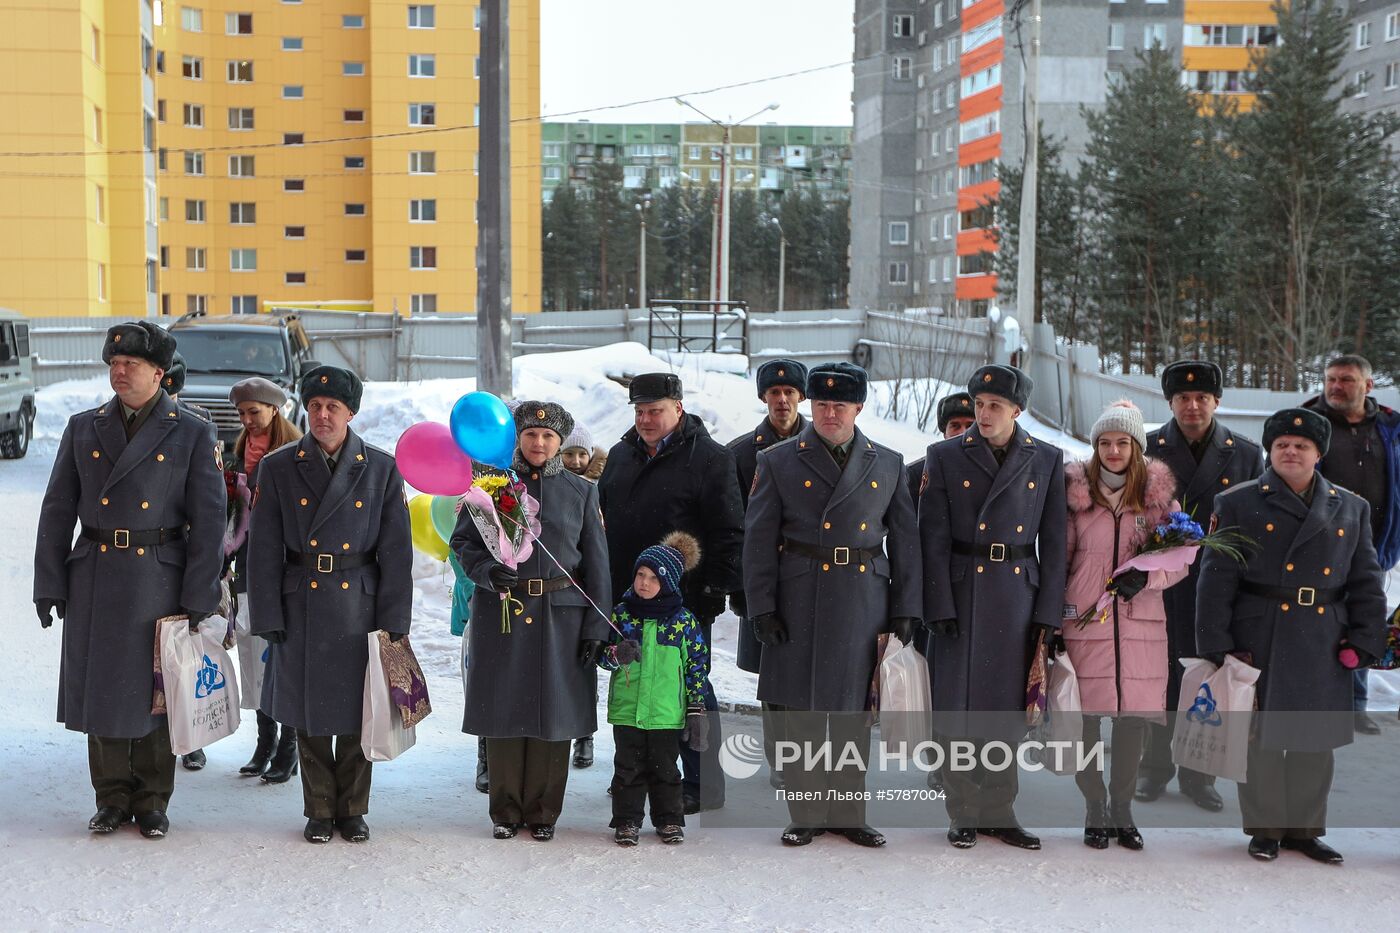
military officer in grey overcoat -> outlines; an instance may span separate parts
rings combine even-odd
[[[386,631],[394,641],[409,632],[413,593],[410,525],[402,480],[391,454],[365,443],[348,425],[362,402],[362,381],[348,370],[322,365],[303,376],[301,391],[310,430],[301,440],[266,455],[259,465],[250,529],[248,584],[252,633],[270,642],[260,708],[277,721],[296,729],[306,817],[305,838],[314,843],[328,842],[335,827],[347,841],[365,841],[372,766],[361,751],[362,704],[370,631]]]
[[[928,447],[918,516],[924,559],[924,611],[933,633],[930,643],[935,730],[952,739],[1016,741],[1024,734],[1027,675],[1038,633],[1053,639],[1061,623],[1066,572],[1064,545],[1067,516],[1062,451],[1029,435],[1014,422],[1029,403],[1032,379],[1013,366],[989,365],[976,370],[967,386],[975,406],[976,425],[961,436]],[[997,772],[979,765],[972,770],[944,769],[950,843],[959,848],[974,846],[978,832],[1022,848],[1039,848],[1039,840],[1018,825],[1013,810],[1018,784],[1015,766]]]
[[[165,714],[153,715],[153,658],[156,619],[186,613],[193,624],[218,610],[225,495],[219,452],[206,421],[176,405],[159,386],[175,352],[175,340],[160,326],[141,321],[109,328],[102,354],[116,396],[99,407],[73,415],[65,429],[42,506],[35,555],[34,598],[41,622],[48,628],[53,612],[65,620],[57,715],[68,729],[87,733],[90,770],[98,809],[88,828],[108,834],[135,817],[144,836],[160,837],[168,830],[167,805],[173,788],[174,762]]]
[[[1173,418],[1147,436],[1146,456],[1167,463],[1176,478],[1176,497],[1186,512],[1204,524],[1215,495],[1257,478],[1263,470],[1263,456],[1258,444],[1221,424],[1213,417],[1224,389],[1221,368],[1209,361],[1182,360],[1169,365],[1162,371],[1162,390],[1172,409]],[[1223,802],[1214,787],[1215,778],[1187,768],[1175,769],[1171,755],[1172,718],[1177,707],[1183,669],[1179,659],[1195,655],[1196,590],[1201,564],[1199,560],[1191,565],[1187,579],[1163,592],[1167,623],[1169,671],[1166,704],[1168,719],[1165,724],[1151,723],[1135,799],[1146,802],[1158,799],[1175,773],[1181,792],[1200,808],[1214,812],[1223,809]]]
[[[891,631],[907,644],[921,621],[920,565],[915,516],[906,490],[902,456],[869,440],[854,424],[867,396],[866,371],[847,362],[813,367],[805,393],[812,403],[813,419],[795,438],[759,453],[746,516],[743,556],[744,588],[756,635],[763,643],[758,696],[778,713],[780,740],[818,747],[829,738],[834,762],[851,743],[863,761],[868,755],[870,733],[865,710],[881,633]],[[829,830],[865,847],[884,845],[884,836],[864,824],[864,804],[858,797],[844,802],[789,800],[791,824],[781,838],[786,845],[806,845],[816,833]],[[830,774],[812,774],[793,764],[783,777],[789,791],[824,790],[864,792],[864,772],[844,767]]]
[[[1263,437],[1270,464],[1259,479],[1215,496],[1212,527],[1235,529],[1254,542],[1243,564],[1215,550],[1205,550],[1197,595],[1197,646],[1200,656],[1219,663],[1231,652],[1260,670],[1247,766],[1247,782],[1238,786],[1244,830],[1251,838],[1249,853],[1259,860],[1274,860],[1281,846],[1325,863],[1341,863],[1342,856],[1317,838],[1325,833],[1327,797],[1332,783],[1334,750],[1353,740],[1352,670],[1370,665],[1385,649],[1383,576],[1372,541],[1369,506],[1364,499],[1331,483],[1315,469],[1330,444],[1331,422],[1318,412],[1299,408],[1279,411],[1266,420]]]
[[[596,732],[596,663],[611,628],[603,613],[612,605],[609,561],[596,485],[564,468],[560,454],[563,440],[573,432],[574,418],[557,403],[529,400],[514,408],[517,439],[513,468],[538,506],[539,536],[529,557],[513,569],[493,555],[469,509],[462,508],[449,544],[465,572],[477,585],[472,601],[463,732],[484,738],[489,762],[489,805],[495,838],[512,838],[524,824],[537,840],[551,839],[565,799],[571,739]]]

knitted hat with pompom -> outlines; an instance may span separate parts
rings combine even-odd
[[[701,550],[698,540],[690,534],[680,531],[674,531],[665,536],[660,544],[650,546],[641,553],[634,564],[634,576],[638,568],[646,566],[656,574],[663,594],[675,594],[680,592],[680,584],[683,573],[694,569],[700,561]]]
[[[1128,435],[1136,441],[1140,451],[1146,450],[1146,436],[1142,413],[1133,402],[1125,399],[1112,403],[1093,425],[1090,434],[1091,444],[1096,446],[1099,436],[1107,432],[1120,432]]]

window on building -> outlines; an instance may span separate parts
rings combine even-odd
[[[196,56],[183,55],[182,58],[182,77],[193,80],[202,80],[203,76],[203,59]]]
[[[1108,42],[1107,46],[1108,50],[1121,50],[1124,48],[1125,26],[1122,22],[1110,22],[1108,26]]]
[[[186,296],[186,314],[203,314],[207,313],[208,307],[208,296],[191,294]]]
[[[184,172],[188,175],[201,176],[205,174],[205,155],[203,151],[187,150],[184,153]]]
[[[163,99],[159,99],[157,102],[157,120],[162,123],[166,122],[167,116],[167,102]]]
[[[430,126],[436,124],[435,103],[409,103],[409,126]]]
[[[437,252],[435,246],[410,246],[410,269],[437,269]]]
[[[995,222],[995,211],[992,206],[984,204],[969,210],[961,212],[959,216],[960,229],[965,231],[991,227]]]
[[[93,139],[100,144],[104,139],[104,119],[103,112],[101,108],[94,107]]]
[[[364,15],[352,14],[342,15],[342,28],[347,29],[363,29],[365,24]]]
[[[1354,85],[1355,85],[1354,96],[1359,97],[1367,96],[1369,89],[1369,84],[1372,77],[1371,71],[1363,70],[1356,73]]]
[[[409,201],[410,209],[410,221],[423,223],[436,222],[436,199],[414,199]]]
[[[888,222],[888,243],[891,245],[907,245],[909,242],[909,226],[908,222]]]
[[[105,189],[100,185],[95,185],[95,219],[97,223],[105,223]]]
[[[231,298],[230,310],[232,314],[257,314],[257,295],[233,295]]]
[[[1386,41],[1393,41],[1400,38],[1400,12],[1394,12],[1387,15],[1385,23],[1385,37]]]
[[[913,36],[914,24],[914,17],[910,14],[896,14],[892,16],[892,36],[899,38],[907,38]]]
[[[366,163],[364,156],[345,156],[343,160],[343,167],[348,170],[364,170]]]
[[[702,147],[697,145],[688,146],[688,159],[691,161],[699,161],[702,157]]]
[[[359,202],[348,202],[344,204],[343,209],[345,216],[365,216],[367,211],[366,204]]]
[[[228,60],[226,66],[227,82],[232,83],[249,83],[253,81],[253,62],[249,60]]]
[[[995,110],[984,115],[960,123],[960,143],[965,144],[998,133],[1000,112]]]
[[[257,271],[257,249],[230,249],[230,270],[237,272]]]
[[[1390,62],[1385,67],[1385,89],[1389,90],[1394,89],[1400,84],[1400,62]]]
[[[938,281],[937,274],[938,261],[935,257],[927,260],[927,279],[929,283],[934,283]]]
[[[169,268],[170,247],[167,245],[161,245],[158,251],[160,268],[165,269]]]
[[[283,133],[283,145],[288,146],[299,146],[304,145],[305,141],[304,137],[304,133],[296,132],[298,133]]]
[[[365,72],[365,65],[363,62],[351,61],[342,62],[342,75],[347,77],[364,76]]]
[[[206,250],[202,247],[186,247],[185,271],[206,271]]]
[[[229,223],[235,225],[251,225],[256,223],[256,202],[230,202],[229,207]]]
[[[304,239],[306,234],[305,226],[299,225],[284,226],[284,238],[289,239]]]
[[[281,47],[283,51],[302,51],[304,47],[304,41],[302,37],[283,37],[281,41]]]
[[[255,129],[254,108],[228,108],[228,129],[242,131]]]
[[[204,223],[206,219],[206,201],[199,199],[185,199],[185,221],[191,223]]]
[[[183,125],[190,128],[202,128],[204,125],[204,109],[202,105],[187,103],[183,105]]]
[[[953,127],[949,126],[944,129],[944,149],[945,153],[952,153],[954,149]]]
[[[305,192],[305,179],[295,178],[285,178],[283,181],[283,188],[284,192]]]
[[[253,31],[253,13],[227,13],[226,18],[226,35],[251,35]]]
[[[408,5],[408,28],[431,29],[435,27],[435,5]]]
[[[282,88],[282,99],[297,100],[304,99],[304,85],[284,85]]]
[[[1166,25],[1162,23],[1149,23],[1144,26],[1144,34],[1143,47],[1147,49],[1167,47]]]
[[[965,188],[996,179],[996,160],[988,160],[960,167],[959,186]]]
[[[943,215],[942,222],[942,238],[946,240],[953,238],[953,223],[954,215],[950,213]]]
[[[961,95],[965,98],[1000,85],[1001,81],[1001,65],[998,63],[962,78],[961,85]]]
[[[978,253],[967,255],[959,255],[958,260],[958,272],[960,276],[985,274],[990,271],[989,264],[986,254]]]
[[[544,142],[541,148],[543,158],[548,159],[560,159],[563,155],[563,144],[556,142]]]
[[[953,277],[952,274],[952,257],[944,257],[942,265],[942,280],[945,282],[951,282]]]
[[[1371,25],[1368,20],[1367,22],[1360,22],[1356,24],[1356,48],[1359,50],[1371,47]]]
[[[433,293],[423,293],[410,295],[410,314],[429,314],[437,312],[437,295]]]
[[[246,178],[255,177],[255,157],[251,155],[230,155],[228,161],[228,173],[230,177],[242,177]]]
[[[1002,36],[1002,18],[999,16],[963,33],[962,38],[962,52],[965,54],[993,41]]]
[[[906,81],[912,79],[912,57],[908,56],[894,56],[892,60],[892,77],[896,80]]]
[[[419,78],[435,77],[435,55],[429,54],[408,54],[408,76]]]
[[[345,262],[350,263],[365,263],[367,258],[366,250],[362,249],[347,249],[344,253]]]
[[[158,200],[158,219],[162,222],[168,222],[170,217],[169,210],[169,197],[160,197]]]
[[[941,28],[943,24],[943,6],[941,2],[934,5],[934,11],[933,24],[935,29]]]
[[[908,281],[908,263],[903,261],[888,263],[887,272],[887,278],[888,284],[895,285],[905,285]]]
[[[562,166],[556,165],[547,165],[543,167],[543,180],[548,181],[558,181],[562,180]]]
[[[361,123],[365,122],[365,111],[362,109],[348,109],[343,111],[343,121],[347,123]]]
[[[294,272],[290,271],[285,273],[283,282],[287,285],[305,285],[307,282],[307,273],[303,271]]]
[[[944,106],[950,109],[954,107],[956,102],[955,94],[957,85],[956,82],[951,82],[944,87]]]
[[[185,31],[197,33],[202,32],[203,18],[203,11],[198,8],[185,6],[181,8],[181,28]]]

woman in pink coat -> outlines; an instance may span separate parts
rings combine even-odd
[[[1148,721],[1163,722],[1169,663],[1162,591],[1186,577],[1186,571],[1172,572],[1131,570],[1117,576],[1108,587],[1117,594],[1103,621],[1094,618],[1081,628],[1074,620],[1096,604],[1116,568],[1136,554],[1158,524],[1166,524],[1168,513],[1180,509],[1174,498],[1175,478],[1166,464],[1144,458],[1145,436],[1142,414],[1130,401],[1112,404],[1092,427],[1091,436],[1094,452],[1090,460],[1065,465],[1068,511],[1066,556],[1069,563],[1062,636],[1078,680],[1084,717],[1083,741],[1088,746],[1100,741],[1102,716],[1114,719],[1108,789],[1098,769],[1078,771],[1076,781],[1087,802],[1085,845],[1105,849],[1111,837],[1127,849],[1142,849],[1142,836],[1133,823],[1131,804]]]

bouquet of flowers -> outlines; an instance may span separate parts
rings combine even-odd
[[[471,488],[463,496],[463,508],[468,511],[487,548],[495,559],[514,570],[533,553],[533,542],[541,530],[538,517],[539,505],[527,492],[525,484],[510,472],[482,468],[478,463],[478,472],[474,475]],[[508,593],[502,593],[502,633],[510,633],[509,603],[515,602],[518,614],[524,609],[518,600],[512,600]]]
[[[1244,549],[1258,544],[1234,529],[1213,529],[1208,533],[1188,514],[1180,511],[1169,513],[1167,523],[1158,525],[1136,555],[1114,570],[1096,604],[1079,616],[1075,627],[1082,628],[1094,619],[1100,624],[1105,622],[1117,593],[1114,579],[1129,570],[1174,572],[1191,566],[1202,548],[1217,551],[1241,563],[1245,560]]]

